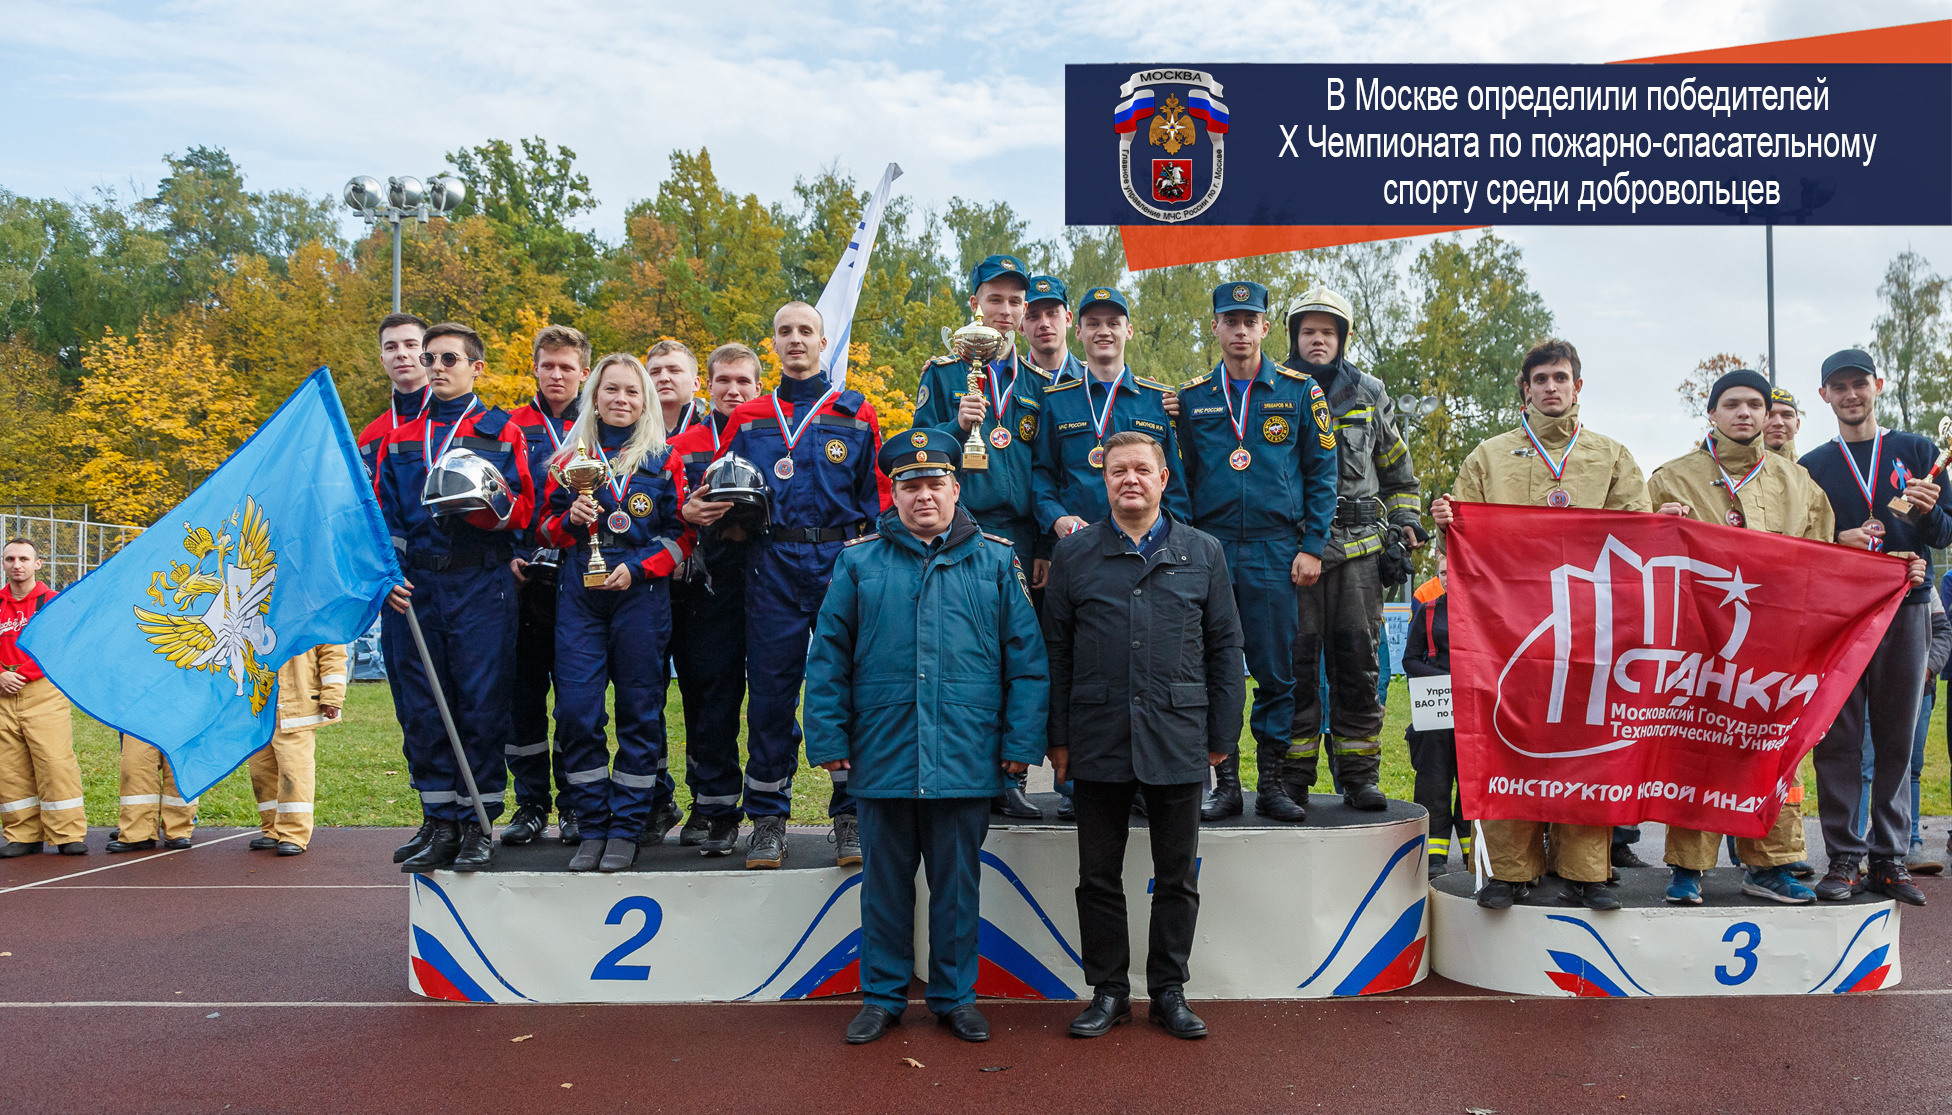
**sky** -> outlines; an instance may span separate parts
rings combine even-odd
[[[1148,0],[1096,3],[780,0],[703,4],[474,0],[466,5],[344,0],[328,5],[230,0],[145,4],[0,0],[0,96],[8,106],[0,186],[25,196],[84,197],[97,188],[153,188],[166,154],[197,145],[226,147],[257,189],[292,188],[336,196],[350,175],[433,174],[446,152],[490,139],[538,135],[572,148],[603,206],[586,220],[602,236],[618,237],[627,205],[654,192],[673,149],[708,146],[723,184],[767,201],[789,199],[794,180],[835,164],[870,185],[888,160],[906,168],[899,185],[922,209],[958,197],[1009,200],[1042,238],[1062,228],[1063,65],[1099,62],[1599,62],[1950,18],[1952,0],[1613,3],[1433,0],[1280,0],[1237,9]],[[1681,412],[1674,388],[1699,359],[1727,350],[1753,360],[1767,350],[1762,229],[1501,228],[1523,250],[1532,281],[1584,362],[1583,415],[1594,428],[1623,440],[1647,470],[1687,449],[1702,427]],[[1781,228],[1776,240],[1777,340],[1782,383],[1806,399],[1805,449],[1834,434],[1834,423],[1815,396],[1816,368],[1830,351],[1868,341],[1885,264],[1909,246],[1943,272],[1952,270],[1952,228]]]

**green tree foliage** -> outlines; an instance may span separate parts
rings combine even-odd
[[[1892,259],[1877,292],[1884,310],[1873,324],[1873,339],[1869,346],[1888,388],[1880,400],[1880,417],[1901,429],[1925,431],[1935,430],[1938,418],[1952,409],[1952,366],[1948,365],[1947,341],[1949,332],[1945,309],[1948,280],[1932,271],[1928,260],[1909,248]]]
[[[562,277],[573,297],[585,302],[601,276],[601,247],[590,233],[570,227],[571,219],[598,207],[587,177],[574,169],[575,152],[558,144],[553,151],[542,137],[518,140],[520,149],[500,139],[446,154],[449,165],[467,187],[467,196],[452,216],[459,220],[482,215],[510,249],[525,257],[539,274]]]

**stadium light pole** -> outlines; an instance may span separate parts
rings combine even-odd
[[[383,222],[392,225],[392,312],[401,311],[401,226],[406,221],[426,222],[435,216],[445,216],[453,212],[466,199],[466,187],[459,179],[444,175],[433,180],[430,191],[419,179],[409,176],[389,177],[383,191],[378,179],[363,175],[350,179],[344,188],[343,199],[345,206],[359,214],[369,230]]]

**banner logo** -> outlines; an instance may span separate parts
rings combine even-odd
[[[1136,72],[1122,85],[1114,116],[1114,129],[1120,144],[1119,169],[1121,190],[1132,206],[1151,220],[1175,224],[1198,217],[1218,199],[1224,180],[1225,160],[1224,140],[1229,128],[1229,112],[1220,99],[1223,87],[1210,75],[1199,70],[1157,69]],[[1152,159],[1144,187],[1134,178],[1135,158],[1132,150],[1142,122],[1150,121],[1144,132],[1147,148],[1160,148],[1166,157]],[[1197,181],[1200,169],[1195,157],[1174,157],[1199,146],[1200,124],[1204,122],[1209,153],[1203,191]]]
[[[171,562],[169,573],[153,572],[147,593],[159,607],[175,606],[175,614],[133,608],[140,628],[160,654],[180,669],[227,673],[235,684],[235,696],[244,696],[248,679],[253,716],[261,712],[272,690],[275,674],[258,661],[274,649],[278,639],[266,620],[276,573],[276,555],[269,543],[269,523],[256,502],[247,496],[241,514],[235,510],[214,537],[209,529],[185,524],[184,548],[194,559],[192,563]],[[210,600],[201,612],[190,611],[206,596]]]

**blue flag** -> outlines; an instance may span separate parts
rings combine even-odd
[[[385,592],[403,578],[329,370],[320,367],[228,460],[185,500],[99,567],[46,605],[17,641],[70,700],[100,722],[153,744],[166,754],[182,796],[194,799],[267,743],[277,727],[277,671],[287,660],[318,645],[349,642],[371,627]]]

